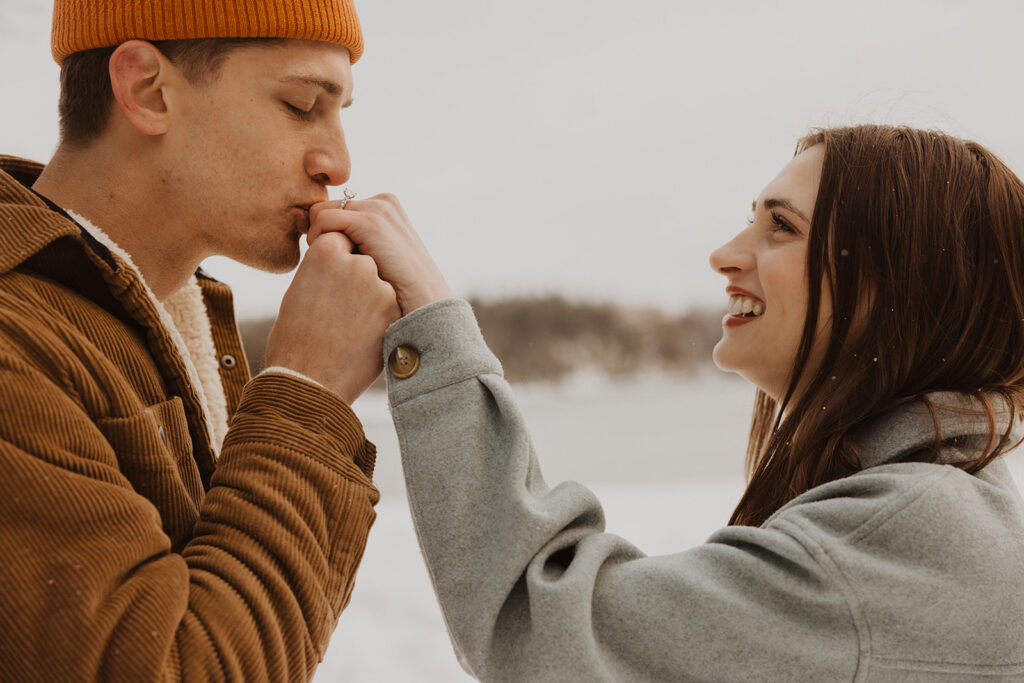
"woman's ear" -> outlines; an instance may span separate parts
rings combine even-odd
[[[120,45],[111,56],[109,70],[113,94],[118,107],[125,118],[134,128],[144,135],[161,135],[167,132],[167,104],[165,93],[169,72],[173,69],[168,59],[151,43],[140,40],[131,40]]]

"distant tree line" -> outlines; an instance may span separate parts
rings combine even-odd
[[[556,295],[544,297],[503,299],[495,301],[470,299],[488,345],[501,361],[507,378],[513,382],[555,382],[577,371],[598,371],[614,376],[626,376],[645,371],[685,373],[710,364],[712,349],[721,336],[721,312],[698,310],[676,315],[652,308],[632,308],[610,303],[575,302]],[[254,374],[263,368],[266,339],[274,322],[273,318],[240,321],[242,340]]]

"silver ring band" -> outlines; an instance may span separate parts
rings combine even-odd
[[[344,209],[349,201],[357,196],[357,193],[345,188],[343,198],[340,200],[338,208],[340,209]]]

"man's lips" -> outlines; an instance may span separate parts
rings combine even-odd
[[[297,210],[301,216],[300,230],[302,234],[307,234],[310,228],[310,205],[297,205],[292,208]]]
[[[328,198],[324,197],[325,198],[317,198],[308,202],[292,205],[297,209],[303,213],[307,224],[307,231],[310,217],[311,207],[328,201]]]

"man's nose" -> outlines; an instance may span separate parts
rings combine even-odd
[[[339,129],[337,133],[325,138],[318,147],[307,154],[306,169],[309,176],[322,185],[339,185],[348,181],[351,174],[351,161],[344,135]]]

